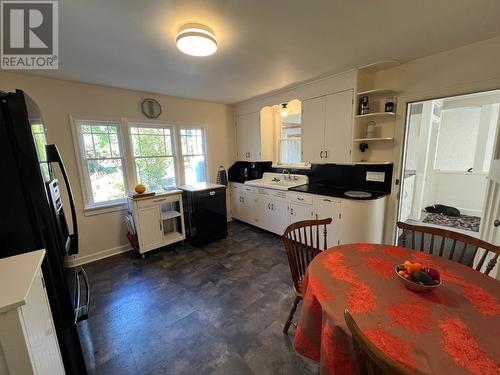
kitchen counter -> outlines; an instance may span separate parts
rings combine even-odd
[[[346,199],[363,200],[372,200],[382,198],[388,194],[385,192],[379,192],[371,190],[365,189],[360,189],[334,186],[325,184],[317,183],[310,184],[302,185],[296,187],[290,188],[289,191],[293,191],[305,193],[314,194],[333,197]],[[367,198],[361,197],[350,197],[343,194],[347,191],[361,191],[368,192],[372,194],[372,196]]]

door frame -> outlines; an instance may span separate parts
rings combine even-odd
[[[500,79],[478,82],[431,90],[399,97],[396,110],[397,116],[400,120],[395,123],[395,139],[401,139],[401,142],[393,149],[393,166],[395,173],[393,173],[393,185],[396,187],[391,192],[392,200],[392,215],[386,221],[390,228],[386,238],[391,239],[393,244],[397,244],[397,238],[398,228],[395,226],[399,218],[401,207],[401,199],[403,187],[404,169],[406,158],[406,152],[409,118],[410,113],[409,109],[411,104],[433,100],[437,100],[446,98],[500,90]],[[500,136],[499,130],[496,137]]]

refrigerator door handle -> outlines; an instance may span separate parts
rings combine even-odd
[[[61,171],[68,195],[71,213],[73,232],[70,236],[71,242],[69,251],[69,255],[76,254],[78,253],[78,227],[76,211],[72,190],[66,170],[57,147],[55,144],[46,145],[47,161],[58,164]]]
[[[88,316],[90,304],[90,287],[87,273],[86,272],[83,267],[79,267],[75,274],[75,293],[74,297],[75,319],[75,324],[80,321],[88,319]],[[85,285],[86,291],[86,300],[84,305],[81,305],[81,288],[80,277],[82,278]]]

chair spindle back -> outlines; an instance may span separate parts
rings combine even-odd
[[[488,261],[484,269],[483,273],[488,275],[495,266],[497,262],[500,252],[500,247],[471,236],[449,230],[427,226],[413,225],[401,222],[397,222],[397,227],[401,229],[401,233],[398,239],[402,246],[457,261],[470,267],[480,272],[488,258]],[[473,265],[477,254],[480,249],[484,250],[474,268]]]
[[[308,265],[317,254],[328,248],[327,239],[327,225],[331,224],[333,218],[326,218],[328,219],[299,221],[288,226],[283,235],[283,239],[289,263],[293,281],[296,292],[301,293],[302,281]]]

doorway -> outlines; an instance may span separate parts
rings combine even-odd
[[[425,225],[449,229],[479,238],[486,207],[489,203],[486,198],[488,183],[488,178],[498,143],[500,114],[500,90],[444,98],[410,103],[408,105],[403,156],[403,168],[398,217],[399,221],[420,225]]]

